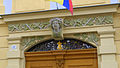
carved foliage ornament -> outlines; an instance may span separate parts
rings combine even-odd
[[[71,18],[66,18],[64,21],[64,27],[77,27],[88,26],[99,25],[112,24],[113,24],[113,17],[111,16],[101,16],[89,17],[85,17],[81,18],[83,17],[76,17],[78,16]]]
[[[24,50],[27,46],[28,47],[34,45],[44,39],[44,37],[43,36],[39,36],[37,37],[26,37],[22,39],[22,44]]]
[[[82,40],[96,45],[98,46],[99,44],[99,39],[100,41],[98,34],[96,33],[80,33],[82,34],[78,33],[73,35],[75,36],[74,37]]]
[[[77,39],[67,38],[63,39],[65,40],[55,40],[53,39],[44,41],[39,43],[35,45],[31,48],[28,50],[26,51],[29,52],[33,52],[46,51],[60,50],[68,50],[81,49],[85,49],[96,48],[96,47],[90,44]],[[59,43],[61,44],[58,44]],[[59,48],[59,46],[60,46],[60,47]]]
[[[48,29],[50,26],[49,20],[48,22],[41,22],[31,23],[27,24],[29,23],[23,24],[9,24],[8,27],[9,31],[12,32],[26,31],[31,31],[35,30]]]
[[[87,26],[100,25],[113,24],[113,19],[112,15],[107,15],[105,16],[91,16],[87,17],[89,16],[81,17],[81,16],[67,17],[64,19],[64,27],[80,27]],[[8,27],[9,31],[12,32],[27,31],[40,30],[45,29],[49,29],[49,28],[51,24],[51,23],[48,22],[50,21],[44,21],[42,22],[37,22],[31,23],[27,24],[29,23],[19,24],[9,24]],[[53,20],[55,20],[54,18]],[[56,20],[58,20],[57,18]]]
[[[74,37],[87,42],[91,43],[95,45],[99,45],[99,37],[97,33],[77,33],[79,34],[74,34]],[[22,39],[22,41],[23,49],[24,49],[30,46],[35,45],[40,42],[44,40],[45,37],[39,36],[37,37],[26,37]],[[60,41],[55,42],[51,41],[52,42],[47,41],[50,43],[46,44],[46,47],[44,43],[43,42],[44,46],[41,48],[47,47],[47,48],[51,48],[52,50],[56,50],[57,49],[58,50],[56,45],[56,49],[53,48],[55,47],[51,46],[51,47],[47,44],[54,44],[58,45],[58,42]],[[64,45],[71,42],[69,41],[71,40],[66,40],[66,44],[65,42],[64,40]],[[68,48],[64,47],[64,49],[67,49],[72,48],[68,46]],[[72,41],[76,43],[78,43],[74,41],[74,40]],[[45,50],[43,49],[43,51],[47,51]],[[38,46],[38,48],[39,48],[39,47]],[[86,47],[85,46],[85,48],[86,48]],[[50,49],[48,49],[48,50],[49,50]]]

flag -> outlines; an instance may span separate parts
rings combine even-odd
[[[72,1],[70,0],[48,0],[51,1],[56,2],[62,5],[68,9],[71,13],[73,16],[73,8]]]

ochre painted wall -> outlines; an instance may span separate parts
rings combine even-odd
[[[50,7],[50,2],[46,0],[12,0],[12,4],[13,2],[12,7],[12,13],[26,12],[36,11],[45,10],[49,9]]]
[[[114,23],[115,35],[115,45],[117,48],[117,59],[119,67],[120,68],[120,14],[115,14],[114,17]]]
[[[45,10],[49,10],[50,8],[50,1],[46,0],[13,0],[12,3],[13,1],[12,13],[25,12],[36,11]],[[109,4],[110,2],[110,0],[72,0],[73,2],[74,7],[86,6],[91,5],[105,4]]]
[[[110,0],[72,0],[73,2],[74,7],[87,6],[94,5],[105,4],[109,4],[110,2]]]
[[[6,68],[8,63],[7,57],[8,47],[8,43],[7,39],[8,35],[8,27],[3,21],[3,19],[0,19],[0,68]]]
[[[5,6],[3,4],[3,0],[0,0],[0,14],[4,14],[5,10]]]

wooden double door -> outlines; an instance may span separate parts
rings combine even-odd
[[[32,52],[25,52],[26,64],[26,68],[98,68],[97,53],[97,49],[95,48],[91,49],[87,49],[77,50],[64,50],[52,51]]]

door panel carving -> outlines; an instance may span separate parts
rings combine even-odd
[[[25,52],[26,62],[26,68],[98,68],[97,59],[97,49],[95,48],[91,49],[87,49],[77,50],[66,50],[50,51],[34,52]]]

